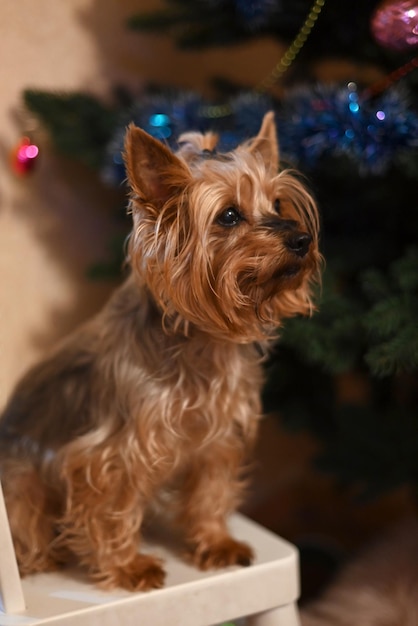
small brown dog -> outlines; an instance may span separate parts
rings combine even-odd
[[[147,589],[163,585],[164,571],[158,558],[138,551],[143,517],[156,502],[182,530],[194,563],[202,569],[251,563],[252,549],[228,535],[226,516],[238,506],[243,492],[243,465],[255,437],[260,416],[261,354],[267,350],[284,318],[312,311],[311,284],[319,278],[318,215],[314,200],[292,171],[279,171],[277,137],[273,113],[267,113],[257,136],[226,155],[215,154],[216,135],[189,133],[180,138],[182,145],[177,155],[133,124],[127,129],[125,159],[130,186],[133,229],[129,242],[130,275],[101,312],[59,345],[48,358],[31,370],[16,387],[0,423],[0,472],[21,574],[48,570],[75,558],[103,588]]]

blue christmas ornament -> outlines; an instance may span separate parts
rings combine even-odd
[[[155,113],[150,116],[148,122],[148,132],[155,137],[161,139],[168,139],[172,134],[172,122],[171,117],[163,113]]]

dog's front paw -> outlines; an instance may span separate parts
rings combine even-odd
[[[108,571],[101,571],[95,575],[95,579],[101,588],[108,589],[119,587],[131,591],[145,591],[162,587],[165,579],[165,573],[160,560],[150,555],[137,554],[131,562],[124,566],[114,568]]]
[[[230,537],[226,537],[209,545],[199,546],[195,551],[193,557],[193,561],[200,569],[205,570],[216,568],[220,568],[232,565],[250,566],[254,556],[252,549],[245,543],[237,541]]]

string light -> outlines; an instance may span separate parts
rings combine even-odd
[[[301,28],[295,38],[269,75],[260,82],[254,91],[259,94],[265,93],[277,82],[290,67],[301,50],[304,46],[325,4],[325,0],[315,0]],[[226,104],[220,105],[203,107],[201,112],[202,116],[209,118],[217,118],[226,117],[232,113],[230,106]]]
[[[418,68],[418,55],[397,69],[392,72],[386,77],[367,88],[362,93],[362,99],[368,99],[374,97],[384,91],[393,84],[397,82],[414,70]]]
[[[259,93],[264,93],[268,90],[279,80],[292,64],[303,47],[311,32],[325,4],[325,0],[315,0],[302,27],[289,47],[268,76],[260,82],[255,91]]]

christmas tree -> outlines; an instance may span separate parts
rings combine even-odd
[[[155,13],[133,15],[126,27],[170,34],[183,49],[234,44],[265,35],[287,43],[287,51],[267,77],[261,76],[258,85],[232,84],[217,76],[212,85],[213,98],[152,84],[138,99],[123,91],[112,107],[86,94],[53,94],[31,90],[23,95],[27,107],[38,116],[49,131],[57,149],[97,169],[107,185],[119,185],[125,176],[121,155],[124,130],[130,120],[173,146],[183,130],[216,130],[226,151],[257,131],[262,115],[271,108],[276,112],[283,161],[299,168],[308,178],[322,210],[322,251],[327,262],[316,315],[311,319],[292,319],[285,325],[280,344],[267,365],[268,382],[264,398],[266,411],[278,411],[283,422],[293,428],[308,429],[323,443],[318,463],[347,483],[361,485],[365,493],[374,494],[406,484],[418,489],[418,380],[418,201],[416,191],[418,168],[418,95],[417,90],[418,2],[414,0],[360,1],[286,0],[171,0],[165,8]],[[351,78],[320,80],[316,73],[316,63],[330,58],[353,69]],[[362,402],[343,401],[338,391],[341,377],[362,382]],[[119,271],[123,241],[105,272]]]

